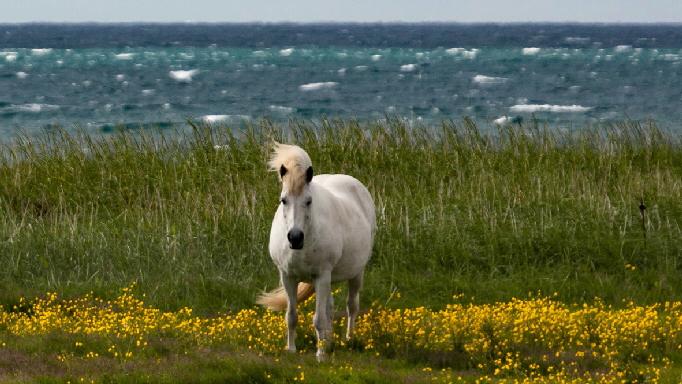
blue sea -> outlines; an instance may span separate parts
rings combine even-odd
[[[19,131],[32,132],[57,125],[105,133],[117,128],[172,127],[191,119],[214,123],[238,124],[266,117],[276,121],[345,117],[372,121],[395,115],[426,124],[468,116],[489,126],[534,118],[555,125],[581,126],[594,123],[652,119],[667,127],[678,131],[682,120],[682,24],[656,25],[558,24],[78,24],[0,24],[0,136],[7,137]]]

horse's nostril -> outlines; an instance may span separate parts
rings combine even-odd
[[[292,230],[288,232],[287,237],[290,243],[292,249],[301,249],[303,245],[304,237],[304,233],[300,230],[296,229],[292,229]]]

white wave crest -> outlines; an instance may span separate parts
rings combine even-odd
[[[304,84],[299,86],[299,90],[304,91],[314,91],[327,89],[331,89],[337,86],[338,82],[317,82],[315,83],[310,83]]]
[[[12,105],[5,110],[12,112],[20,112],[37,113],[49,111],[54,111],[59,109],[58,105],[45,104],[33,103],[27,103],[29,104]]]
[[[250,116],[244,115],[205,115],[200,118],[203,122],[211,124],[221,122],[250,120]]]
[[[507,116],[502,116],[492,121],[495,123],[493,124],[501,125],[505,125],[511,123],[511,118]]]
[[[541,49],[542,48],[534,47],[525,47],[527,48],[523,48],[522,51],[523,55],[535,55],[539,53]]]
[[[475,59],[478,54],[480,50],[475,48],[467,51],[464,51],[462,54],[464,58],[471,59],[471,60]]]
[[[125,80],[125,75],[123,74],[117,74],[115,77],[116,80],[120,82]]]
[[[539,104],[518,104],[510,107],[510,112],[521,113],[547,112],[562,113],[578,113],[590,111],[591,107],[586,107],[579,105],[561,105]]]
[[[193,70],[181,70],[171,71],[169,72],[169,76],[173,79],[179,82],[189,83],[193,80],[193,76],[200,72],[196,69],[191,69]]]
[[[31,49],[31,51],[32,55],[37,56],[43,56],[48,54],[52,52],[52,49],[50,48],[40,48],[36,49]]]
[[[289,114],[294,112],[295,110],[295,108],[283,106],[274,105],[270,105],[269,108],[271,111],[284,114]]]
[[[12,62],[16,61],[18,56],[16,52],[11,52],[5,55],[5,60],[8,62]]]
[[[465,51],[467,50],[464,48],[456,47],[458,48],[450,48],[445,50],[446,53],[450,55],[455,55],[460,54]]]
[[[490,84],[500,84],[505,82],[509,79],[508,78],[500,77],[494,77],[482,75],[475,75],[472,80],[476,83],[489,85]]]
[[[406,65],[401,65],[400,70],[402,72],[412,72],[416,70],[417,68],[417,64],[404,64]]]
[[[614,51],[617,52],[621,53],[623,52],[627,52],[633,49],[631,45],[619,45],[615,47],[614,46]]]
[[[18,79],[24,79],[28,77],[28,73],[21,71],[19,72],[17,72],[16,75]]]
[[[371,56],[371,60],[375,62],[379,61],[380,59],[381,61],[382,55],[376,54],[372,55]]]
[[[289,56],[294,52],[294,48],[287,48],[285,49],[281,49],[279,52],[280,56]]]
[[[121,53],[115,55],[115,58],[119,60],[132,60],[134,56],[134,54],[132,53]]]

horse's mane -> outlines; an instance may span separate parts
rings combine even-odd
[[[273,147],[273,151],[268,164],[270,171],[277,171],[285,188],[292,193],[297,194],[301,193],[306,183],[306,172],[312,165],[312,161],[306,152],[299,146],[283,144],[275,142]],[[283,178],[280,174],[280,170],[283,165],[287,169]]]

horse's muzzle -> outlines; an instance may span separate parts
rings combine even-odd
[[[301,230],[297,229],[293,229],[288,232],[287,236],[290,246],[291,249],[299,250],[303,248],[304,242],[304,234]]]

